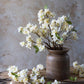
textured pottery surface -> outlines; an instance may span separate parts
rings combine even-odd
[[[68,79],[70,74],[70,62],[68,54],[67,55],[68,49],[63,49],[65,50],[49,50],[49,53],[47,57],[46,68],[46,74],[48,78],[52,79],[56,79],[60,81],[66,79]]]
[[[63,15],[67,15],[70,14],[71,16],[72,21],[74,26],[78,29],[79,37],[78,41],[72,43],[73,44],[68,47],[71,47],[69,52],[71,64],[72,64],[72,62],[76,60],[79,61],[80,64],[84,63],[84,0],[0,0],[0,71],[5,71],[9,65],[16,65],[20,68],[22,69],[25,68],[31,68],[35,66],[40,63],[44,65],[46,64],[46,57],[47,53],[46,51],[41,53],[35,54],[34,50],[29,50],[25,48],[20,47],[19,42],[25,40],[23,34],[22,36],[19,32],[18,34],[17,28],[20,26],[24,26],[29,22],[36,24],[38,22],[37,19],[37,13],[39,9],[44,8],[45,5],[47,5],[51,11],[55,11],[56,15],[56,19],[59,16]],[[71,45],[71,42],[69,42],[70,43]]]

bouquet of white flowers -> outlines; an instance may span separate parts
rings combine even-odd
[[[78,38],[77,35],[75,28],[72,26],[72,23],[69,19],[69,18],[63,15],[62,17],[58,17],[56,20],[55,15],[55,14],[48,9],[46,8],[47,9],[43,9],[39,10],[38,15],[39,26],[40,24],[39,28],[36,24],[34,25],[30,23],[27,24],[26,27],[20,27],[18,28],[18,32],[19,32],[26,35],[26,41],[19,42],[21,43],[19,44],[23,47],[24,46],[30,49],[33,47],[36,49],[36,52],[41,51],[43,51],[45,48],[53,50],[62,50],[63,48],[63,44],[64,44],[66,40],[71,39],[77,40],[76,39]],[[35,39],[33,39],[33,34],[37,35],[37,38]]]

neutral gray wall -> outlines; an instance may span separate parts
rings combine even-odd
[[[17,28],[20,26],[25,26],[28,22],[37,23],[37,16],[36,16],[39,9],[44,8],[45,5],[47,5],[51,11],[55,11],[57,16],[66,15],[70,14],[73,21],[73,25],[78,29],[79,39],[77,42],[72,42],[72,45],[69,45],[71,48],[69,52],[70,57],[71,61],[71,63],[76,60],[80,63],[84,63],[84,0],[0,0],[0,71],[6,70],[6,68],[10,65],[16,65],[20,67],[21,68],[33,68],[31,67],[35,66],[40,63],[44,65],[45,65],[46,61],[45,63],[46,59],[47,51],[36,54],[35,55],[34,50],[31,50],[31,51],[25,48],[21,48],[19,44],[20,41],[24,40],[24,36],[17,32]],[[69,43],[71,44],[71,42]]]

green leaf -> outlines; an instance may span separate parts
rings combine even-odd
[[[19,32],[22,33],[22,31]]]
[[[69,24],[72,24],[72,22],[68,20],[65,21]]]
[[[48,8],[46,4],[44,7],[44,9],[47,9]]]
[[[55,34],[58,39],[60,39],[60,37],[56,32]]]
[[[77,77],[75,77],[74,80],[75,82],[77,79]]]
[[[63,38],[60,38],[61,41],[63,41]]]
[[[32,46],[36,49],[35,52],[36,54],[39,50],[39,49],[36,45]]]
[[[77,79],[77,77],[70,77],[71,82],[72,81],[76,81]]]
[[[47,84],[51,84],[51,81],[50,81],[48,82],[47,83]]]
[[[70,80],[73,81],[73,77],[70,77]]]
[[[15,76],[17,79],[18,75],[15,75],[17,74],[12,72],[10,73]]]

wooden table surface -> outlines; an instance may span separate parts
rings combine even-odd
[[[24,84],[22,83],[18,83],[14,82],[9,78],[7,74],[9,73],[7,72],[0,72],[0,84],[10,84],[11,80],[12,82],[12,84]],[[63,83],[60,84],[84,84],[84,78],[79,78],[79,76],[76,82],[72,82],[72,81],[68,79],[61,82]],[[42,73],[41,74],[45,76],[45,70],[44,70],[40,72]],[[73,68],[71,68],[71,76],[74,76],[74,74],[72,74],[73,70]]]

